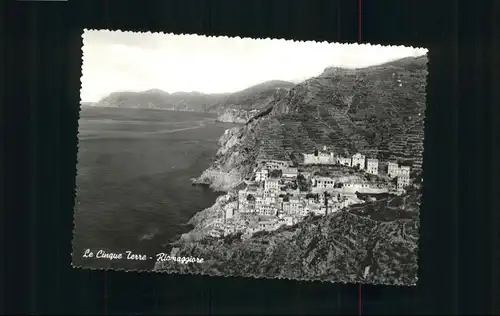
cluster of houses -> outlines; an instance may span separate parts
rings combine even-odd
[[[382,187],[357,179],[339,182],[336,178],[325,176],[316,176],[306,171],[300,171],[291,161],[279,160],[258,160],[253,173],[254,177],[245,181],[246,187],[235,192],[235,201],[225,204],[219,217],[210,224],[211,229],[209,234],[214,237],[221,237],[240,232],[246,237],[260,231],[270,231],[275,230],[284,225],[291,226],[303,220],[308,214],[323,215],[338,211],[350,205],[364,202],[356,197],[356,192],[365,193],[381,193],[390,192],[387,186]],[[363,155],[358,153],[349,158],[337,156],[333,153],[329,153],[325,151],[312,154],[304,154],[304,165],[328,165],[338,164],[350,167],[355,167],[374,175],[379,175],[379,161],[375,159],[368,159]],[[396,163],[389,162],[387,175],[391,178],[397,178],[397,184],[396,189],[400,191],[410,184],[410,167],[400,166]],[[312,186],[307,190],[301,190],[297,185],[299,176]]]
[[[292,226],[303,220],[308,214],[321,215],[326,215],[332,212],[336,212],[352,204],[363,202],[354,195],[330,194],[313,194],[309,192],[301,192],[297,190],[288,190],[284,193],[279,186],[266,186],[250,185],[245,188],[237,192],[237,200],[235,204],[229,204],[224,207],[222,211],[221,217],[213,222],[211,228],[210,235],[214,237],[220,237],[229,235],[240,232],[248,236],[260,231],[272,231],[284,226]],[[274,182],[274,179],[266,179],[264,183]]]
[[[310,154],[304,154],[304,165],[333,165],[337,164],[349,167],[355,167],[365,171],[370,174],[379,175],[379,160],[374,158],[366,158],[366,156],[359,153],[354,154],[352,157],[343,157],[332,152],[327,152],[326,146],[320,151]],[[391,178],[397,178],[397,188],[401,190],[410,185],[410,166],[400,166],[394,162],[388,162],[388,170],[387,175]]]

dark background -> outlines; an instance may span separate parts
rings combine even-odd
[[[500,37],[493,23],[499,15],[498,2],[459,3],[451,1],[333,0],[244,1],[164,0],[152,1],[70,0],[66,2],[32,1],[7,1],[7,15],[2,19],[5,63],[2,121],[6,137],[2,147],[3,209],[3,231],[0,313],[51,314],[326,314],[488,314],[499,313],[498,273],[492,270],[498,266],[498,245],[492,241],[499,233],[493,226],[498,220],[498,164],[499,158],[493,154],[492,145],[500,143],[500,133],[493,133],[494,108],[499,106],[496,70],[500,65],[494,50]],[[424,163],[424,199],[422,203],[419,284],[414,288],[359,285],[348,285],[237,278],[219,278],[78,270],[70,267],[80,79],[82,28],[183,33],[338,42],[417,46],[430,49]]]

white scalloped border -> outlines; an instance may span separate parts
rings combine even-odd
[[[340,280],[304,279],[300,278],[295,279],[279,277],[272,277],[257,275],[229,275],[209,273],[194,273],[172,272],[157,270],[146,270],[118,268],[98,268],[74,264],[73,260],[73,256],[75,252],[73,241],[76,229],[75,220],[75,214],[73,208],[73,219],[71,263],[72,267],[84,270],[99,271],[128,272],[132,272],[145,274],[155,274],[192,275],[216,277],[232,278],[236,279],[241,278],[249,279],[284,280],[299,282],[316,282],[334,284],[348,284],[379,285],[409,287],[416,287],[419,277],[420,267],[419,263],[420,255],[417,256],[417,261],[418,271],[415,282],[410,284],[406,284],[383,282],[365,282],[361,280],[358,282],[348,282]],[[430,61],[428,48],[400,45],[390,45],[372,44],[364,43],[360,44],[356,42],[345,43],[324,41],[320,42],[311,40],[305,41],[281,38],[260,38],[218,35],[206,35],[194,33],[182,33],[178,34],[174,33],[156,32],[129,31],[104,29],[88,29],[84,28],[81,36],[82,40],[81,75],[80,76],[80,93],[79,114],[81,109],[81,98],[83,75],[82,69],[85,57],[83,52],[83,48],[85,44],[85,35],[87,32],[124,33],[164,35],[191,36],[211,38],[237,39],[246,40],[272,41],[295,42],[321,44],[330,44],[347,45],[357,47],[365,46],[397,48],[403,47],[417,49],[426,50],[427,62],[427,69]],[[418,232],[419,236],[418,251],[420,254],[421,250],[420,239],[421,235],[420,208],[419,213],[419,227]],[[427,98],[427,89],[429,74],[427,70],[426,80],[426,103],[425,112],[426,114],[428,109]],[[77,122],[77,151],[79,151],[79,125]],[[76,207],[76,198],[78,189],[77,185],[74,190],[74,204]],[[424,118],[424,145],[425,143],[426,116],[425,114]],[[425,159],[423,159],[422,168],[422,172],[424,172]],[[422,153],[424,157],[425,149],[425,144]],[[77,167],[75,176],[79,172]],[[78,154],[77,156],[77,166],[78,164]],[[424,187],[426,182],[424,177]],[[80,117],[78,113],[78,121]],[[423,203],[419,206],[422,207]]]

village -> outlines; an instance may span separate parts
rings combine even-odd
[[[256,233],[264,231],[273,231],[283,226],[292,226],[302,221],[309,215],[324,216],[341,210],[353,204],[359,204],[367,202],[357,196],[360,193],[368,195],[391,194],[400,195],[411,185],[410,172],[410,166],[400,165],[396,162],[387,162],[386,167],[381,170],[379,160],[357,153],[350,157],[342,157],[324,147],[322,151],[317,150],[313,153],[303,155],[303,162],[295,167],[291,161],[263,159],[258,160],[252,176],[244,181],[238,188],[227,195],[227,202],[220,211],[220,216],[207,224],[206,228],[209,236],[218,238],[242,232],[242,238],[248,238]]]

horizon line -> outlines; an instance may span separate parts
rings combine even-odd
[[[152,87],[152,88],[145,90],[136,91],[126,90],[119,90],[110,92],[104,97],[96,101],[88,101],[80,100],[80,103],[96,103],[110,95],[114,93],[125,93],[123,92],[135,93],[148,92],[146,91],[156,90],[167,93],[170,95],[178,93],[189,93],[205,95],[228,95],[240,92],[263,83],[275,81],[287,82],[291,83],[295,85],[299,84],[309,79],[314,77],[299,79],[292,80],[278,79],[273,79],[254,84],[246,88],[240,90],[229,92],[202,92],[194,90],[190,91],[180,91],[168,92],[162,89]],[[330,68],[342,69],[349,70],[360,70],[383,65],[400,60],[411,58],[416,59],[427,55],[428,51],[422,55],[416,56],[409,56],[386,61],[382,63],[363,67],[350,67],[340,66],[342,67],[334,66],[327,66],[323,71],[320,75],[325,71]]]

